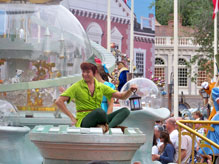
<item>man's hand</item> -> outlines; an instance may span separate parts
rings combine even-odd
[[[72,124],[72,126],[76,124],[77,122],[78,121],[74,118],[71,118]]]
[[[133,84],[134,85],[131,85],[129,89],[125,91],[121,92],[116,92],[112,94],[112,97],[115,98],[124,100],[128,98],[132,93],[133,92],[137,91],[137,86]]]
[[[60,86],[59,88],[59,92],[62,93],[66,90],[64,87]]]
[[[134,83],[133,85],[131,85],[129,89],[133,92],[136,92],[138,88],[137,87]]]
[[[153,157],[155,160],[159,160],[160,159],[160,155],[156,154],[153,154]]]

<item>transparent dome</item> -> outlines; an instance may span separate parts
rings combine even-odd
[[[0,126],[6,126],[10,124],[10,123],[7,118],[9,116],[12,114],[18,114],[17,112],[17,108],[8,102],[9,101],[4,100],[0,100]]]
[[[160,108],[161,104],[161,96],[159,91],[158,88],[154,82],[146,78],[136,78],[129,81],[122,87],[121,91],[125,91],[129,89],[130,85],[134,84],[137,85],[138,89],[136,93],[137,95],[141,97],[142,108],[143,107],[149,107],[157,109],[155,108]],[[125,100],[120,100],[120,102],[121,106],[125,106],[129,108],[130,108],[130,106],[129,99]]]
[[[7,64],[6,70],[7,78],[10,79],[16,75],[16,68],[24,71],[22,76],[24,81],[41,80],[80,73],[80,68],[79,70],[80,63],[87,59],[92,53],[92,52],[89,40],[82,26],[72,13],[64,7],[60,5],[46,5],[24,4],[0,4],[0,56]]]
[[[51,110],[45,107],[54,105],[54,100],[59,94],[56,87],[45,87],[46,83],[58,83],[52,86],[63,85],[59,82],[49,81],[48,80],[67,77],[81,73],[80,68],[80,64],[92,55],[92,50],[89,39],[80,23],[72,13],[64,7],[60,5],[45,5],[10,3],[12,4],[0,4],[0,83],[3,84],[11,85],[15,90],[0,95],[1,99],[5,99],[18,107],[18,109],[45,110]],[[31,86],[36,85],[40,88],[32,87],[24,89],[23,85],[16,85],[18,83],[22,83],[24,82],[29,83],[25,86]],[[20,86],[23,86],[22,90],[18,90]],[[40,83],[45,80],[47,82]],[[54,110],[55,106],[51,109]]]

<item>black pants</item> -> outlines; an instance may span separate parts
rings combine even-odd
[[[112,128],[117,126],[123,122],[128,116],[130,113],[130,111],[126,108],[122,108],[108,115],[107,115],[103,109],[99,108],[98,108],[91,112],[82,120],[81,127],[87,127],[87,128],[91,127],[95,127],[99,124],[106,124],[106,122],[109,126],[109,128]]]

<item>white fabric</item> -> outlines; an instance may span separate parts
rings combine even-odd
[[[202,88],[207,89],[209,84],[207,83],[209,82],[204,82],[201,84]]]
[[[159,151],[157,146],[155,144],[152,148],[152,154],[158,154],[158,150]]]
[[[215,99],[216,102],[219,98],[219,97]]]
[[[155,141],[157,141],[157,146],[159,147],[164,143],[162,142],[161,142],[159,138]]]
[[[188,164],[189,163],[189,159],[188,159],[190,156],[192,152],[192,138],[190,136],[186,135],[182,135],[181,138],[181,149],[186,150],[186,154],[185,158],[181,161],[181,164],[186,164],[186,159]]]
[[[175,163],[178,159],[178,130],[174,129],[176,130],[174,130],[169,134],[170,138],[170,140],[172,143],[175,149],[174,161]]]

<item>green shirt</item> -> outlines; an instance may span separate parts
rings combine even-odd
[[[95,88],[93,96],[91,96],[87,83],[83,80],[83,79],[75,83],[64,92],[60,95],[63,96],[69,97],[68,103],[74,100],[74,101],[76,105],[76,112],[77,110],[76,116],[77,122],[75,126],[78,127],[80,127],[82,121],[85,116],[91,112],[92,111],[84,112],[79,112],[77,111],[94,110],[101,107],[101,104],[103,96],[106,96],[108,100],[110,100],[112,96],[113,93],[118,92],[100,82],[98,82],[95,78]]]

